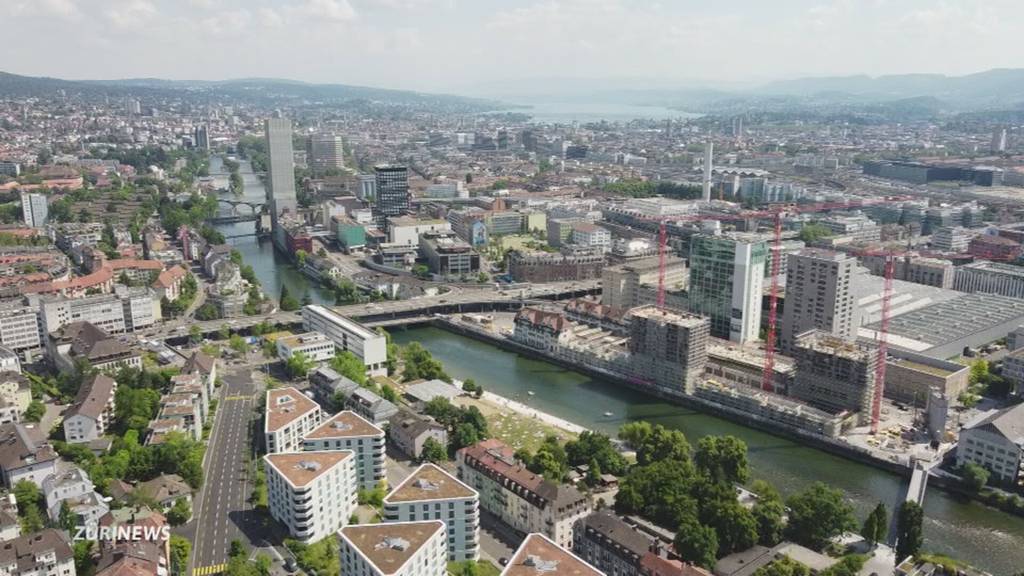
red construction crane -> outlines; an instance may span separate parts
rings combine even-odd
[[[774,392],[774,360],[776,337],[778,294],[778,281],[782,251],[781,241],[782,215],[781,210],[776,210],[773,219],[773,242],[770,250],[771,260],[771,271],[769,299],[769,308],[768,329],[765,346],[765,359],[762,376],[762,390],[769,392]]]

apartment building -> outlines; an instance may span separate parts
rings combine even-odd
[[[629,346],[634,374],[652,385],[672,393],[691,391],[694,384],[705,372],[710,328],[708,318],[693,314],[672,312],[650,306],[636,309],[631,312]]]
[[[594,567],[578,556],[569,551],[568,547],[557,544],[544,534],[538,533],[528,534],[501,573],[501,576],[536,576],[540,574],[550,574],[580,576],[605,576],[605,572]]]
[[[335,356],[335,344],[323,334],[316,332],[308,332],[297,335],[279,337],[276,341],[277,354],[281,360],[286,361],[297,353],[301,353],[309,360],[316,362],[327,362]]]
[[[432,439],[443,447],[448,445],[447,429],[438,423],[431,417],[414,413],[405,409],[401,409],[389,419],[388,437],[391,443],[401,452],[418,460],[422,454],[424,444],[428,439]]]
[[[109,334],[115,334],[135,331],[155,325],[162,317],[159,300],[154,298],[154,293],[147,288],[120,288],[116,294],[104,294],[72,299],[61,297],[47,297],[40,300],[40,312],[41,324],[45,333],[51,333],[68,324],[79,321],[87,321],[100,328]]]
[[[607,229],[588,222],[579,222],[572,225],[571,230],[571,239],[573,244],[589,248],[593,248],[601,252],[606,252],[610,251],[612,242],[611,234]]]
[[[304,330],[320,332],[332,341],[339,350],[351,352],[363,361],[370,376],[387,376],[386,338],[375,331],[319,305],[306,305],[302,311]]]
[[[521,534],[540,532],[564,548],[572,545],[574,524],[592,511],[589,498],[571,486],[555,484],[527,470],[523,463],[515,459],[513,449],[497,439],[489,439],[461,449],[457,453],[458,478],[479,493],[481,507]]]
[[[832,413],[857,412],[859,425],[867,424],[870,420],[872,403],[876,387],[877,343],[866,341],[846,341],[824,332],[812,330],[797,336],[794,348],[796,363],[795,377],[789,395]]]
[[[439,521],[409,522],[357,525],[344,527],[338,534],[341,542],[340,560],[341,564],[341,574],[356,576],[447,576],[447,541],[444,523]]]
[[[0,345],[16,352],[38,349],[44,345],[42,337],[42,328],[38,306],[27,305],[18,302],[0,306]]]
[[[1016,486],[1021,477],[1024,464],[1024,404],[1019,404],[1002,410],[975,424],[961,430],[957,450],[957,464],[961,466],[969,462],[983,467],[990,471],[993,480],[997,483]]]
[[[354,456],[351,451],[336,451],[266,454],[264,458],[267,481],[268,507],[272,516],[287,528],[291,536],[303,542],[312,543],[332,535],[345,526],[357,505],[357,486]]]
[[[301,449],[303,438],[320,424],[321,416],[321,406],[293,387],[268,390],[266,398],[264,432],[265,447],[268,454],[284,452],[295,452]]]
[[[304,451],[326,451],[347,450],[353,452],[356,465],[358,485],[360,489],[373,490],[386,480],[385,445],[385,434],[383,430],[352,411],[343,411],[336,414],[311,431],[303,439],[302,446]]]
[[[952,252],[959,253],[966,252],[972,238],[976,233],[959,226],[953,227],[941,227],[934,231],[931,237],[930,243],[932,248],[943,252]]]
[[[48,443],[37,441],[26,427],[18,423],[0,424],[0,471],[4,485],[10,489],[21,480],[28,480],[38,485],[42,485],[45,479],[56,471],[56,464],[59,459],[58,455]]]
[[[7,576],[76,576],[75,556],[67,538],[61,531],[50,528],[39,532],[23,535],[0,545],[0,570]]]
[[[853,256],[825,250],[807,249],[787,257],[785,301],[780,332],[780,349],[787,354],[792,353],[795,336],[812,329],[822,330],[843,339],[852,339],[855,330],[854,321],[855,298],[850,286],[850,281],[857,262]]]
[[[117,387],[116,380],[104,374],[95,374],[84,382],[81,386],[74,401],[65,413],[63,420],[63,427],[66,441],[70,443],[87,443],[102,437],[106,433],[114,415],[114,399]]]
[[[444,522],[447,532],[447,545],[448,561],[478,560],[479,554],[479,496],[477,492],[436,465],[427,463],[422,465],[384,498],[384,522],[399,522],[437,520]]]
[[[21,202],[24,222],[26,226],[33,228],[40,228],[44,226],[48,217],[48,202],[46,194],[37,193],[23,192],[20,197]]]
[[[654,540],[637,530],[609,511],[594,512],[580,521],[574,531],[573,553],[583,560],[607,574],[619,576],[641,576],[641,563],[646,554],[653,549]]]

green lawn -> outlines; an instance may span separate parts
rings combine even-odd
[[[535,452],[547,435],[556,435],[562,443],[575,438],[573,435],[529,417],[511,412],[509,413],[496,413],[487,415],[488,425],[491,434],[516,449],[525,448],[531,452]]]
[[[449,562],[447,566],[448,573],[454,576],[500,576],[500,569],[491,563],[483,560],[479,560],[476,565],[476,570],[467,573],[466,568],[467,562]]]

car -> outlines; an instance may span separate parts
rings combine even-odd
[[[295,559],[292,557],[288,557],[285,561],[284,566],[285,570],[289,573],[294,573],[297,569],[297,565]]]
[[[504,567],[508,565],[509,560],[505,557],[501,557],[500,559],[499,557],[499,564]]]

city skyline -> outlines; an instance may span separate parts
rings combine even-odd
[[[641,87],[748,86],[779,79],[860,74],[938,73],[958,76],[992,68],[1017,66],[1012,33],[1024,23],[1024,5],[1006,0],[978,4],[962,0],[934,3],[915,0],[902,3],[798,0],[768,5],[751,2],[716,5],[598,0],[474,2],[459,0],[312,0],[212,1],[122,0],[103,4],[93,0],[5,0],[3,4],[10,37],[7,72],[77,79],[109,79],[137,77],[201,80],[260,77],[483,95],[507,92],[509,83],[541,78],[611,80]],[[42,34],[51,38],[43,49],[35,42]]]

